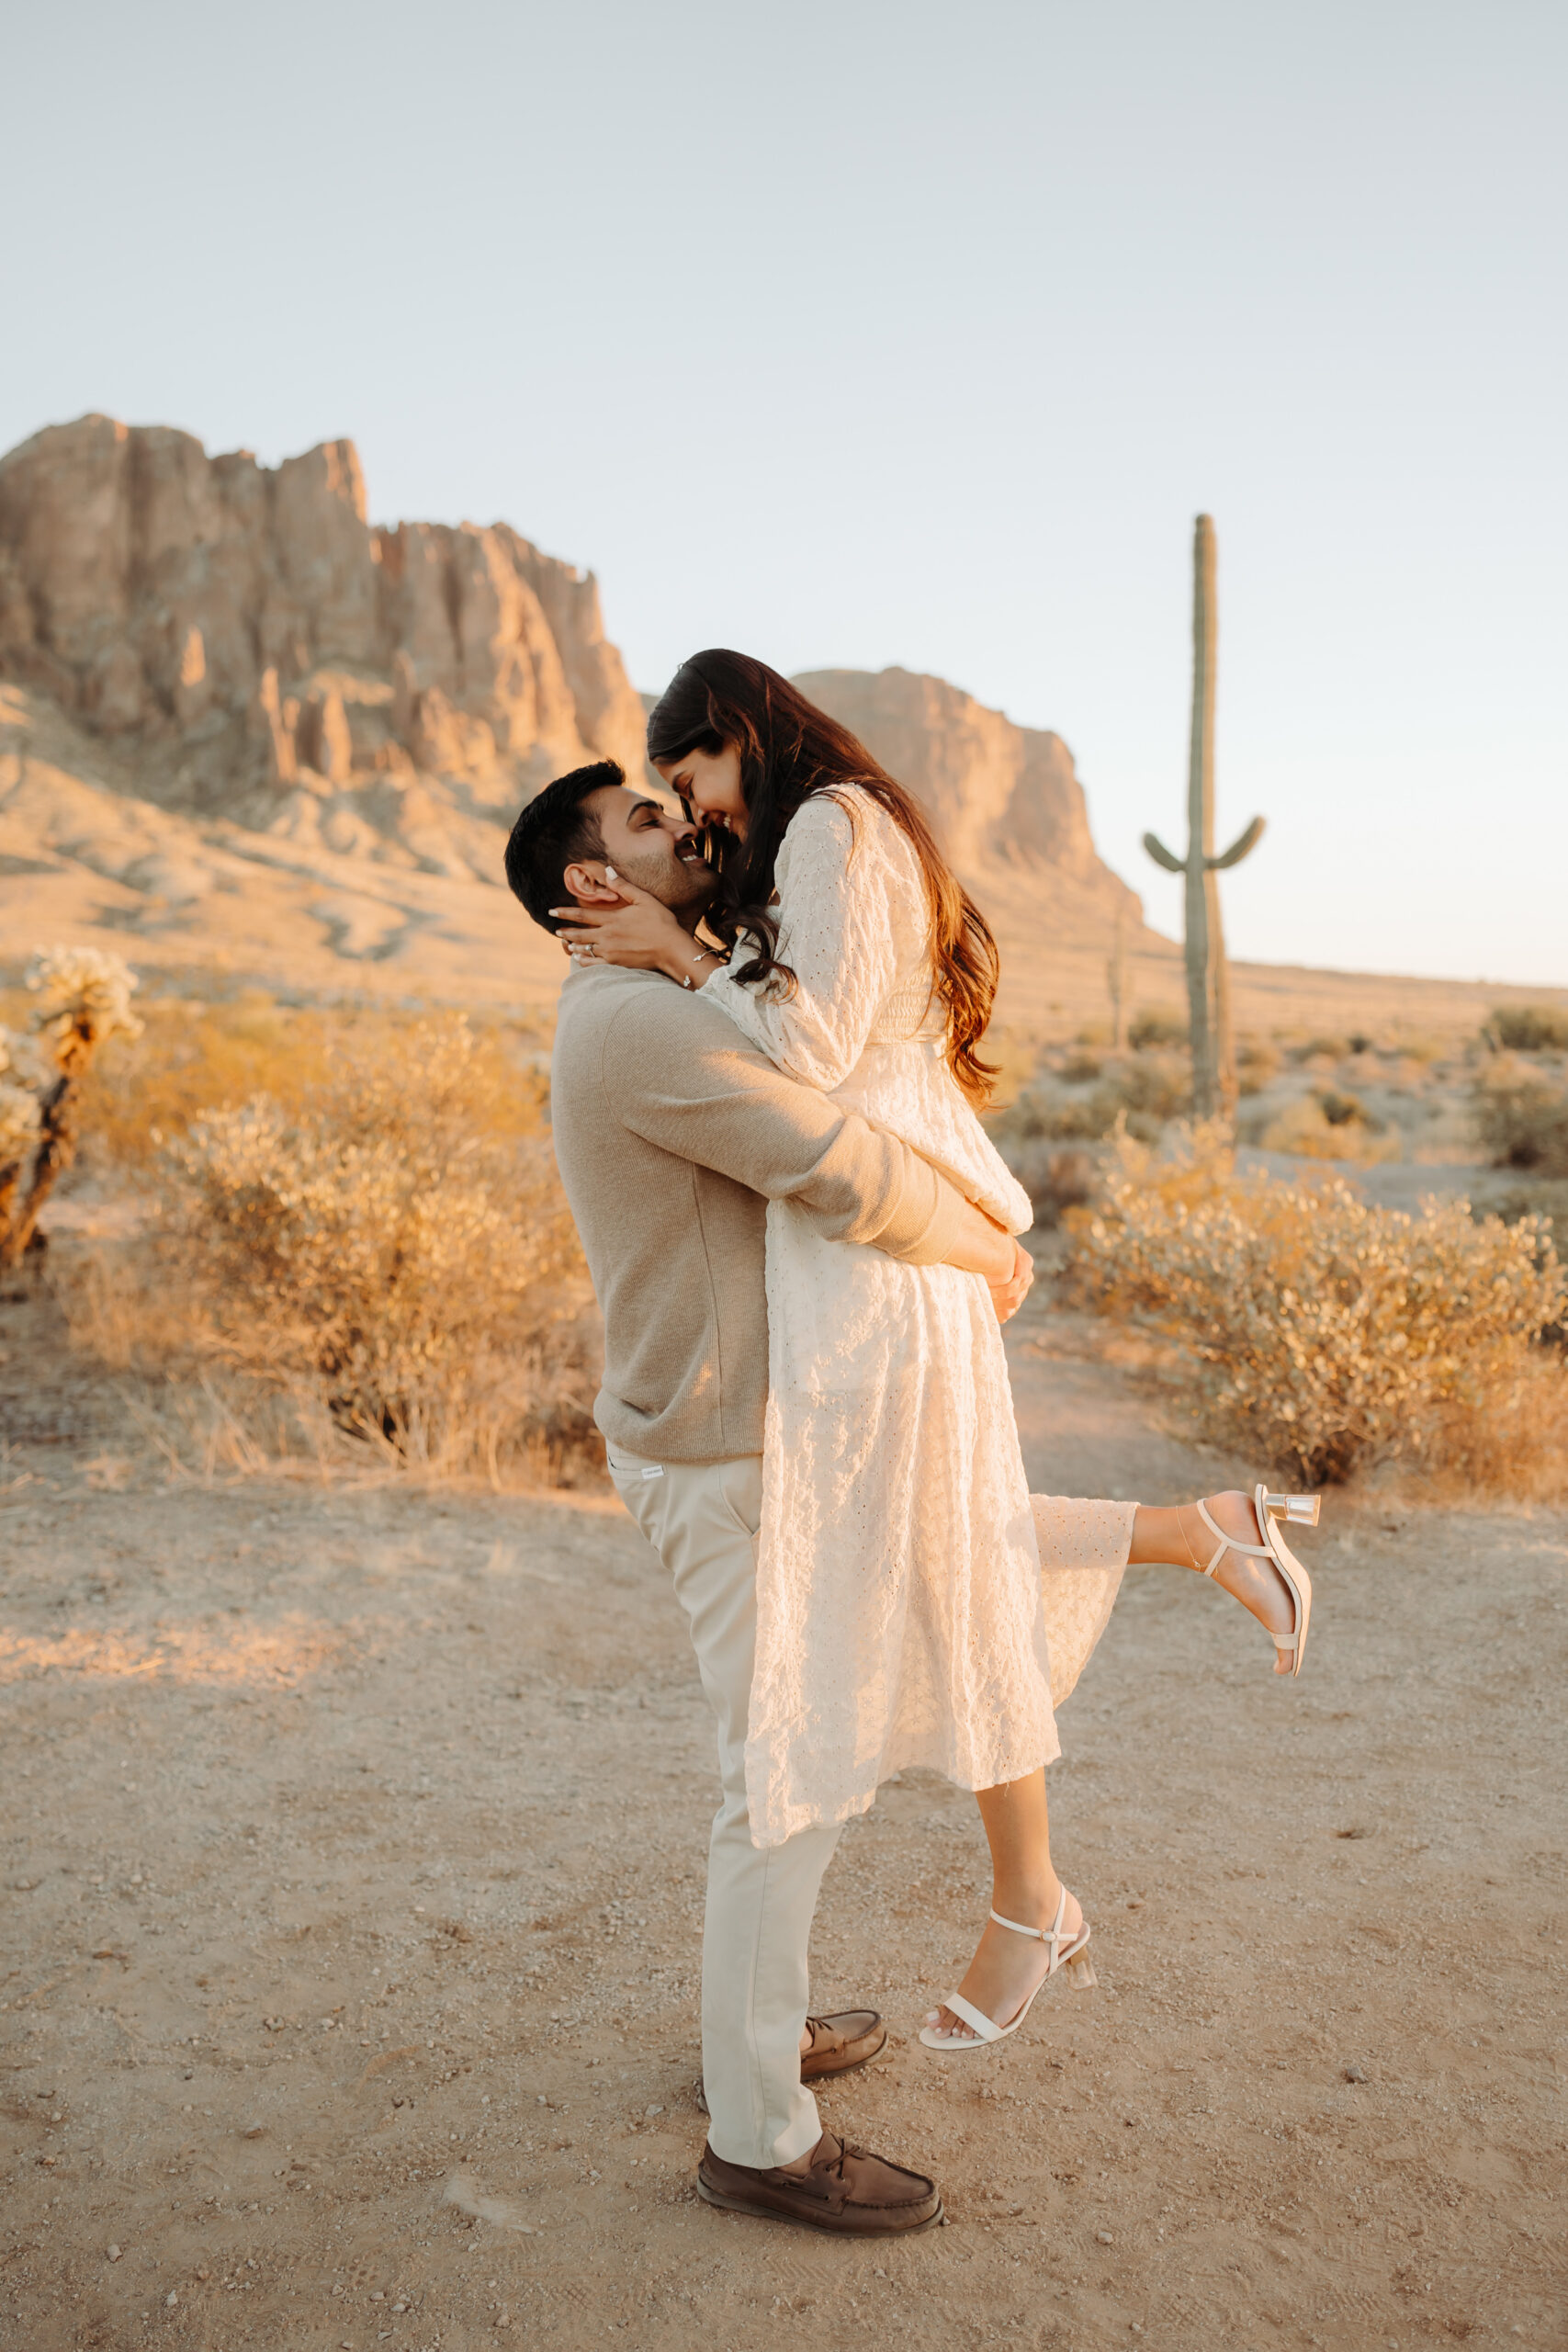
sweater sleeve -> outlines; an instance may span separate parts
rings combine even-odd
[[[830,795],[810,797],[790,821],[778,862],[779,919],[777,959],[795,972],[795,989],[786,997],[735,982],[730,971],[750,960],[753,949],[745,944],[704,984],[702,993],[716,1001],[747,1038],[783,1070],[826,1092],[840,1083],[860,1060],[876,1016],[897,978],[894,912],[890,899],[890,868],[880,832],[890,820],[864,794],[857,795],[854,812]]]
[[[942,1263],[954,1245],[964,1209],[963,1196],[926,1159],[898,1138],[840,1109],[818,1091],[786,1076],[737,1037],[733,1024],[701,995],[654,988],[636,992],[606,1027],[600,1072],[607,1102],[620,1125],[672,1155],[716,1170],[767,1198],[794,1200],[831,1238],[866,1243],[914,1264]]]

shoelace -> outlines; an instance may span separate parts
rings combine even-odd
[[[826,2163],[812,2166],[814,2171],[838,2174],[839,2179],[843,2180],[846,2161],[852,2158],[863,2157],[867,2152],[857,2144],[840,2139],[838,2143],[838,2154]]]

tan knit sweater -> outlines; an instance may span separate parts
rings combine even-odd
[[[563,985],[552,1066],[552,1113],[556,1155],[605,1322],[605,1368],[594,1419],[610,1443],[657,1459],[699,1463],[761,1452],[768,1356],[764,1275],[765,1200],[793,1198],[831,1236],[868,1244],[917,1265],[941,1263],[955,1242],[963,1197],[912,1149],[782,1073],[743,1042],[726,1014],[659,975],[603,965],[572,971]]]

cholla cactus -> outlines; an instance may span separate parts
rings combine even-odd
[[[31,1016],[32,1038],[0,1028],[0,1268],[16,1267],[36,1234],[39,1212],[54,1185],[74,1159],[77,1140],[77,1093],[96,1048],[114,1034],[136,1035],[142,1026],[129,1007],[138,979],[118,956],[92,948],[54,948],[37,952],[25,975],[25,985],[39,998]]]
[[[43,1054],[31,1037],[0,1025],[0,1080],[37,1094],[52,1081],[54,1072],[50,1058]]]
[[[118,956],[96,949],[56,947],[37,952],[24,977],[26,987],[41,998],[32,1015],[33,1030],[49,1040],[58,1069],[71,1076],[79,1058],[84,1069],[96,1047],[115,1034],[140,1035],[141,1024],[130,1009],[130,997],[140,982]]]
[[[0,1078],[0,1183],[25,1159],[37,1143],[41,1121],[41,1108],[37,1095],[30,1088]]]

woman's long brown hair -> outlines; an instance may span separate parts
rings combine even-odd
[[[989,927],[952,871],[919,806],[850,732],[805,698],[784,676],[749,656],[714,648],[684,662],[648,720],[648,751],[655,764],[675,762],[697,749],[715,754],[728,743],[738,747],[749,831],[743,846],[726,842],[718,894],[704,919],[728,947],[745,935],[755,943],[758,954],[735,975],[741,982],[774,982],[792,991],[796,976],[777,958],[778,917],[771,908],[778,852],[789,821],[808,797],[853,785],[869,794],[902,829],[919,862],[930,908],[935,989],[946,1015],[948,1064],[966,1099],[978,1111],[988,1102],[997,1071],[976,1051],[990,1019],[998,979],[998,953]]]

